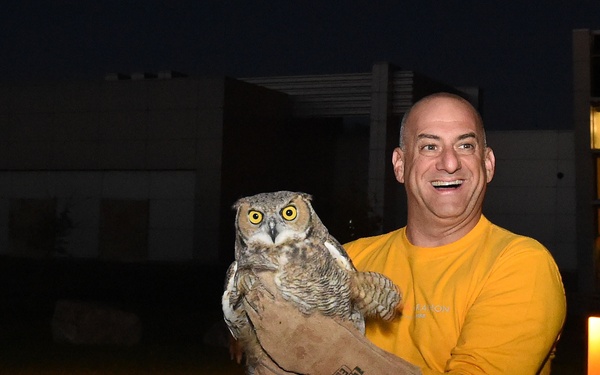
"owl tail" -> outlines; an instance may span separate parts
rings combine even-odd
[[[355,306],[367,317],[377,316],[385,320],[392,320],[398,311],[399,313],[402,308],[402,296],[397,286],[388,278],[380,273],[372,272],[356,272],[353,277],[352,290],[352,299]]]

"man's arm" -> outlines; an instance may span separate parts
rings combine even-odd
[[[565,319],[566,307],[564,291],[558,270],[554,262],[545,249],[522,247],[500,260],[488,279],[482,292],[469,310],[456,346],[445,370],[459,372],[469,369],[481,369],[481,373],[496,374],[534,374],[538,372],[555,344]],[[543,370],[540,374],[546,374],[549,370],[549,365]]]
[[[258,286],[245,299],[245,308],[263,348],[280,367],[288,371],[304,374],[321,374],[408,375],[418,375],[422,372],[415,366],[377,347],[370,342],[348,322],[341,322],[318,313],[306,317],[290,303],[286,301],[276,292],[269,292]]]

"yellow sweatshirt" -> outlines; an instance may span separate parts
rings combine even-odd
[[[495,225],[482,216],[475,228],[463,238],[448,245],[432,248],[417,247],[409,243],[404,228],[383,235],[360,239],[345,245],[358,270],[380,272],[391,278],[403,292],[404,306],[402,316],[389,323],[374,320],[367,322],[367,337],[378,346],[422,368],[423,374],[451,373],[456,374],[508,374],[513,375],[550,373],[550,362],[549,358],[564,322],[566,311],[565,293],[558,269],[551,255],[543,245],[531,238],[517,235]]]

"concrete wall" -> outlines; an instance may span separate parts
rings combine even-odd
[[[49,169],[54,170],[105,169],[195,169],[203,154],[198,152],[199,148],[205,149],[199,140],[218,138],[222,123],[222,112],[224,96],[222,79],[175,79],[171,80],[135,80],[4,86],[0,88],[0,169]]]
[[[575,160],[573,131],[551,131],[538,130],[534,131],[488,131],[488,143],[495,153],[496,159],[496,171],[494,179],[490,184],[484,207],[484,213],[492,221],[514,232],[534,237],[547,247],[552,253],[561,269],[572,271],[577,269],[575,196]]]
[[[288,116],[287,96],[232,79],[218,78],[153,79],[53,83],[0,86],[0,253],[36,256],[46,256],[57,251],[43,239],[52,236],[58,221],[48,220],[48,210],[54,210],[58,216],[67,209],[72,223],[71,231],[59,235],[63,252],[72,256],[129,260],[197,260],[203,263],[218,263],[224,223],[221,219],[222,205],[230,207],[237,190],[222,186],[224,181],[235,180],[235,176],[251,176],[264,167],[257,165],[243,166],[238,162],[224,166],[224,146],[229,147],[227,160],[243,160],[248,158],[234,146],[246,141],[258,149],[266,149],[267,140],[259,130],[275,127],[275,123]]]
[[[193,238],[195,173],[190,171],[5,171],[0,173],[0,254],[9,254],[39,256],[46,256],[45,251],[55,249],[28,249],[18,245],[14,239],[9,239],[9,220],[11,213],[11,200],[26,200],[33,202],[56,201],[56,214],[68,209],[73,227],[66,237],[64,247],[65,255],[89,258],[104,258],[126,260],[181,260],[192,259],[194,254]],[[147,236],[146,249],[135,249],[136,258],[128,250],[121,254],[99,250],[105,246],[119,247],[109,233],[104,233],[106,237],[102,238],[102,203],[107,201],[148,202],[148,213],[143,235]],[[30,235],[36,235],[34,230]]]

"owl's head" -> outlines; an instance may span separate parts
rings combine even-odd
[[[237,201],[233,207],[237,209],[236,220],[237,238],[245,243],[255,242],[267,245],[281,244],[289,240],[304,240],[315,227],[323,227],[311,204],[311,195],[301,192],[279,191],[268,193],[263,193],[243,198]]]

